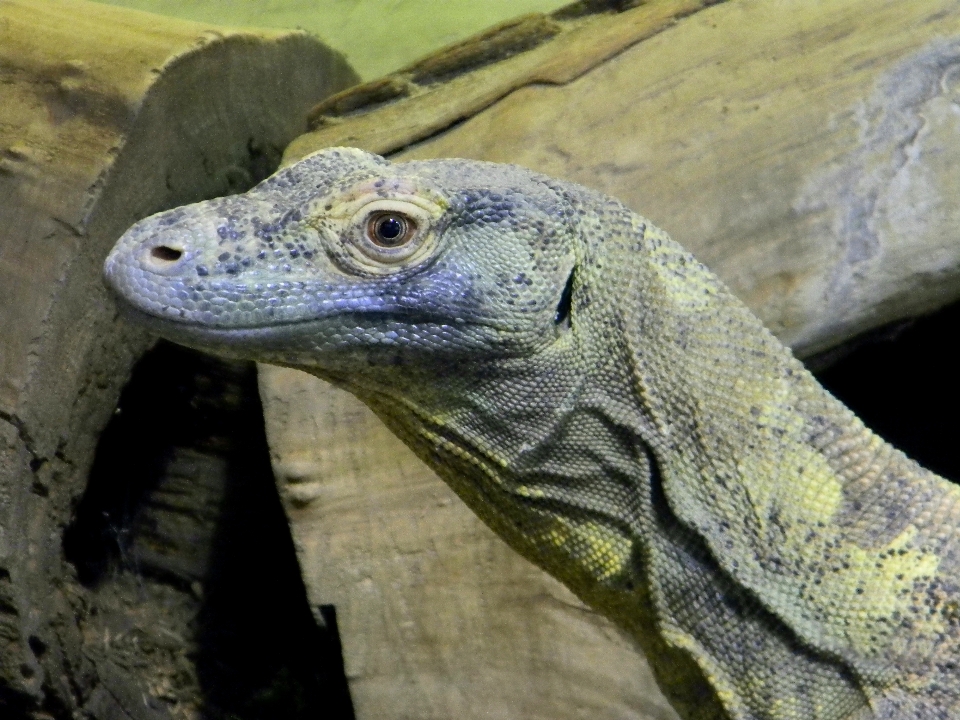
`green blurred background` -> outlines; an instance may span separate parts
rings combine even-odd
[[[319,36],[330,46],[343,53],[364,81],[389,73],[434,50],[485,29],[501,21],[530,12],[548,12],[567,4],[572,0],[107,0],[109,4],[153,12],[191,20],[236,26],[254,26],[272,28],[299,28]]]

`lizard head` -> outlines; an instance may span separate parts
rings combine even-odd
[[[428,351],[433,356],[505,357],[530,354],[551,343],[569,327],[570,296],[578,235],[572,206],[548,179],[520,168],[460,159],[391,164],[381,157],[350,148],[323,150],[273,175],[247,193],[181,207],[146,218],[125,233],[105,261],[105,279],[125,310],[160,335],[181,343],[233,356],[304,367],[335,367],[360,355],[368,365],[398,363],[407,355]]]

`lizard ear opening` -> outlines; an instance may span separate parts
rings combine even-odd
[[[569,327],[569,322],[572,303],[572,295],[575,272],[575,267],[569,275],[563,290],[556,310],[555,319],[555,324],[559,325],[563,324]]]

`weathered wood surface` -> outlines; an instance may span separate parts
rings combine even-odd
[[[398,72],[332,96],[311,110],[312,132],[297,138],[284,153],[289,162],[320,147],[351,145],[385,155],[444,130],[456,122],[474,115],[517,89],[532,84],[562,84],[570,82],[630,46],[663,31],[678,20],[711,4],[711,0],[659,0],[624,13],[588,11],[591,3],[575,4],[550,15],[531,14],[501,23],[490,30],[423,59]]]
[[[944,305],[960,295],[960,95],[960,9],[955,2],[857,0],[793,3],[731,0],[696,12],[698,3],[654,2],[618,15],[585,16],[571,22],[555,17],[523,21],[542,41],[525,53],[437,81],[419,79],[417,67],[330,99],[314,112],[315,129],[288,147],[285,163],[326,145],[354,145],[403,158],[458,156],[518,163],[606,191],[654,220],[715,269],[779,336],[804,355],[820,351],[865,330]],[[633,650],[559,585],[512,554],[357,403],[303,373],[263,367],[261,385],[275,466],[313,603],[336,602],[358,717],[477,718],[669,717]],[[573,53],[568,42],[588,47],[595,27],[600,51]],[[679,7],[687,17],[670,20]]]
[[[100,279],[102,260],[118,236],[136,219],[171,206],[245,188],[273,169],[286,142],[306,128],[306,110],[320,99],[356,79],[341,58],[304,33],[238,31],[169,19],[78,0],[35,1],[0,1],[0,714],[4,717],[64,716],[168,718],[172,705],[161,697],[166,680],[144,678],[112,664],[92,589],[81,586],[62,552],[62,533],[84,488],[98,435],[114,410],[120,387],[148,340],[119,321]]]

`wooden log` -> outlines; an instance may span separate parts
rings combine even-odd
[[[780,337],[802,355],[818,352],[871,328],[934,309],[960,296],[960,197],[957,82],[960,77],[960,7],[947,1],[830,0],[813,4],[732,0],[712,7],[665,0],[622,12],[528,19],[507,28],[525,27],[539,38],[518,55],[423,79],[419,68],[443,65],[444,57],[429,59],[395,75],[331,98],[314,111],[314,130],[289,146],[286,163],[327,145],[354,145],[403,159],[457,156],[517,163],[609,192],[656,222],[716,270]],[[357,402],[294,370],[262,368],[261,385],[275,470],[286,502],[311,601],[337,603],[358,717],[665,717],[670,716],[633,649],[558,584],[506,550],[429,471],[397,444]]]
[[[120,322],[100,280],[102,260],[118,236],[136,219],[175,205],[244,189],[274,169],[287,142],[306,128],[306,111],[321,98],[352,83],[356,77],[340,57],[304,33],[241,31],[179,21],[79,0],[4,0],[0,5],[0,716],[19,717],[54,711],[60,716],[156,718],[169,716],[145,680],[93,661],[91,648],[100,647],[92,591],[79,584],[61,549],[61,535],[84,488],[98,434],[114,410],[119,390],[147,339]]]

